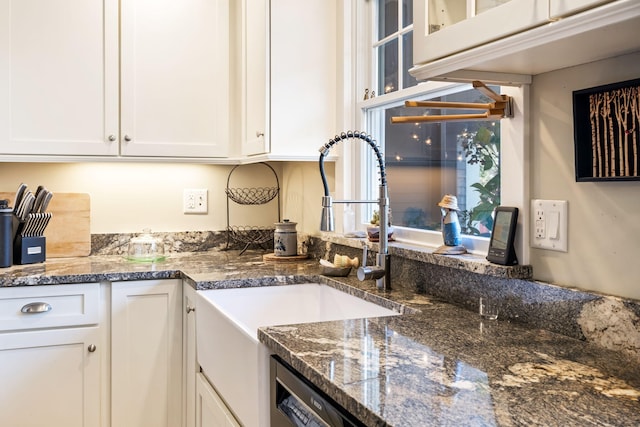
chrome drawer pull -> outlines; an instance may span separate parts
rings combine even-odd
[[[22,313],[30,314],[41,313],[47,312],[52,310],[52,306],[50,304],[43,302],[35,302],[24,305],[21,310]]]

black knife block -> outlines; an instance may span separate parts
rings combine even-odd
[[[44,262],[46,258],[46,238],[43,236],[28,237],[16,236],[13,249],[14,260],[14,265],[30,264],[35,263]]]

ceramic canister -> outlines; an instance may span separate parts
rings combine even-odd
[[[274,242],[274,252],[275,256],[293,256],[297,255],[297,234],[296,227],[297,223],[291,222],[286,218],[283,222],[275,223]]]

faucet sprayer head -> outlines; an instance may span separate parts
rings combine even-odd
[[[334,231],[334,223],[332,201],[329,195],[329,188],[324,169],[324,161],[326,156],[328,156],[330,149],[340,141],[350,139],[360,139],[367,143],[374,152],[378,163],[380,175],[380,184],[386,188],[386,174],[385,170],[384,157],[374,139],[369,135],[363,132],[355,131],[347,131],[337,135],[319,148],[320,155],[319,158],[319,168],[324,190],[324,195],[322,199],[322,213],[320,231]]]
[[[334,231],[335,228],[333,212],[332,200],[331,196],[322,196],[322,210],[320,230],[323,231]]]

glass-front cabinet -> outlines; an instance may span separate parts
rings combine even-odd
[[[455,0],[451,1],[441,0],[428,0],[428,11],[427,16],[429,24],[428,29],[429,34],[433,33],[439,30],[480,14],[481,13],[511,1],[512,0]]]
[[[549,18],[549,0],[414,0],[414,64],[421,64],[437,60],[471,48],[547,23]]]
[[[550,17],[552,20],[556,20],[578,12],[604,4],[616,1],[617,0],[550,0],[549,3],[550,13]]]
[[[413,45],[414,65],[420,65],[435,62],[492,42],[505,39],[511,36],[571,17],[573,22],[578,22],[576,16],[585,16],[584,12],[590,11],[605,5],[601,13],[609,15],[616,10],[631,6],[632,1],[624,0],[414,0],[414,36]],[[566,23],[565,27],[569,27],[576,24]],[[584,27],[589,28],[593,25],[587,23]],[[480,55],[486,57],[487,51]]]

